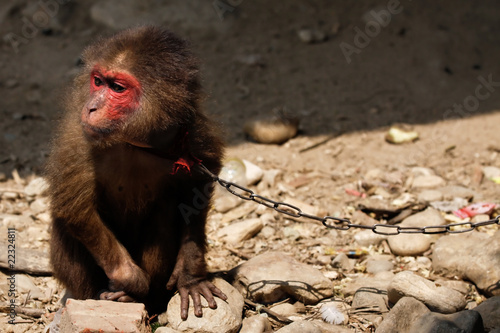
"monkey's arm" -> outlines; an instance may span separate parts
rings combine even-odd
[[[89,166],[80,158],[71,159],[72,152],[64,152],[57,155],[48,167],[48,175],[50,182],[51,207],[54,226],[62,230],[61,237],[70,237],[69,242],[77,240],[86,248],[110,280],[109,288],[112,292],[123,291],[134,297],[141,297],[147,294],[149,287],[149,278],[144,271],[135,264],[130,255],[124,247],[116,238],[109,228],[104,224],[95,207],[95,193],[93,175]],[[70,161],[75,161],[71,167],[60,168],[61,162],[55,160],[61,156],[66,158]],[[115,300],[125,300],[121,296],[106,294]],[[59,251],[68,251],[63,248]]]
[[[201,294],[205,298],[212,309],[217,307],[214,297],[214,295],[226,301],[227,296],[220,290],[210,282],[206,280],[207,272],[205,258],[205,248],[206,244],[205,225],[206,218],[209,206],[209,195],[212,193],[207,193],[206,204],[201,210],[186,217],[181,221],[183,229],[182,239],[175,267],[171,276],[167,284],[167,289],[171,289],[178,288],[181,299],[181,317],[184,321],[188,317],[189,299],[189,295],[193,300],[194,310],[195,316],[202,317]],[[192,188],[190,195],[185,195],[184,203],[193,205],[194,200]],[[205,186],[197,186],[198,189],[208,188]],[[200,189],[197,193],[202,193]]]

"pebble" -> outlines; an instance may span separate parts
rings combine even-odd
[[[443,194],[438,190],[424,190],[418,194],[418,200],[422,202],[426,202],[441,201],[443,200]]]
[[[253,237],[255,235],[263,228],[263,224],[260,218],[255,218],[233,223],[221,229],[217,233],[217,235],[220,239],[232,244],[238,244]]]
[[[287,297],[292,297],[306,304],[315,304],[322,299],[333,296],[333,285],[330,279],[327,278],[318,270],[309,265],[298,262],[297,260],[281,252],[268,252],[259,255],[232,269],[229,273],[234,279],[233,285],[243,294],[256,302],[273,303],[281,300]]]
[[[405,256],[415,256],[420,255],[429,249],[431,244],[435,240],[437,236],[433,236],[421,234],[399,234],[399,235],[388,237],[388,243],[392,253],[396,255]],[[427,226],[438,226],[446,224],[445,220],[437,210],[429,207],[422,212],[410,216],[403,220],[400,227],[414,227],[421,228]]]
[[[436,175],[421,175],[423,176],[418,176],[414,178],[412,185],[412,188],[418,189],[422,189],[435,188],[445,185],[445,183],[444,179]]]
[[[487,332],[491,331],[495,329],[500,330],[500,296],[495,296],[490,298],[483,302],[472,310],[479,312],[483,320],[484,327]]]
[[[30,204],[30,209],[33,215],[37,215],[46,212],[48,209],[48,200],[45,198],[39,198],[35,200]]]
[[[17,232],[18,231],[22,231],[26,229],[30,226],[34,224],[34,222],[32,218],[28,216],[21,215],[7,214],[0,214],[0,220],[3,221],[3,226],[7,228],[15,228]]]
[[[168,327],[160,327],[155,330],[155,333],[182,333],[178,331],[170,328]]]
[[[493,236],[483,233],[473,231],[468,233],[443,236],[436,243],[432,255],[433,269],[436,273],[451,276],[456,276],[461,279],[468,280],[472,282],[487,295],[500,295],[500,288],[496,287],[500,278],[500,236],[500,231],[497,231]]]
[[[245,173],[247,181],[247,185],[253,185],[258,183],[263,177],[264,173],[262,169],[258,166],[249,161],[248,161],[244,159],[242,160],[244,164],[246,169],[246,173]]]
[[[365,288],[371,289],[375,292],[382,293],[387,293],[387,289],[392,280],[395,275],[391,272],[381,272],[376,274],[372,277],[366,276],[360,276],[351,280],[346,282],[345,286],[342,290],[343,294],[347,296],[351,296],[355,294],[357,290]]]
[[[389,131],[387,133],[385,137],[385,140],[390,143],[396,144],[400,144],[409,142],[413,142],[419,138],[419,136],[418,132],[414,131],[408,131],[395,127],[391,127]]]
[[[291,316],[296,315],[298,314],[297,310],[293,304],[287,303],[282,303],[271,307],[271,310],[279,314],[287,317]]]
[[[301,41],[305,43],[317,43],[325,41],[327,39],[327,35],[322,31],[314,29],[302,29],[297,32],[298,37]]]
[[[377,309],[373,312],[386,313],[388,310],[388,296],[384,293],[379,293],[369,288],[361,288],[356,291],[351,306],[352,309],[362,308],[364,307]],[[378,317],[382,316],[379,314],[370,313],[370,311],[366,311],[365,313],[361,312],[359,315],[364,318],[372,322],[379,321]]]
[[[370,230],[364,230],[358,232],[354,235],[354,239],[357,244],[363,247],[367,247],[371,245],[378,245],[384,240],[388,238],[388,236],[377,234]]]
[[[467,333],[484,332],[481,316],[476,311],[467,310],[451,314],[443,314],[431,312],[426,313],[419,317],[413,324],[407,333],[436,333],[440,332],[455,333]]]
[[[299,121],[297,118],[281,117],[275,117],[270,119],[249,121],[244,126],[244,132],[257,143],[270,144],[282,144],[294,137],[295,137],[298,131]]]
[[[421,316],[431,311],[422,302],[412,297],[402,297],[395,305],[386,316],[383,322],[382,322],[374,333],[392,333],[396,332],[401,333],[408,333],[410,328]]]
[[[454,185],[449,185],[451,186],[447,186],[437,189],[442,193],[444,201],[445,200],[452,200],[455,198],[462,198],[467,200],[468,201],[472,201],[475,196],[475,192],[469,189],[462,186]],[[435,201],[439,201],[437,200],[432,200]]]
[[[424,167],[413,167],[410,171],[413,176],[415,177],[422,176],[426,176],[435,175],[435,173],[432,169]]]
[[[366,270],[368,273],[375,274],[381,272],[387,271],[391,271],[394,267],[394,265],[391,261],[387,260],[368,260],[366,264]]]
[[[313,323],[309,321],[296,321],[276,331],[276,333],[323,333],[321,329],[319,328]]]
[[[344,253],[340,253],[332,260],[331,265],[332,267],[336,268],[340,268],[347,271],[350,271],[354,269],[354,264],[352,260],[348,258],[348,256]]]
[[[406,296],[415,298],[422,302],[433,311],[441,313],[453,313],[464,309],[466,305],[465,297],[458,291],[443,286],[439,286],[432,282],[410,271],[404,271],[395,275],[388,288],[388,297],[390,302],[397,303],[401,298]]]
[[[17,274],[16,273],[15,278],[16,285],[18,292],[24,294],[29,293],[31,298],[39,300],[45,299],[45,295],[38,286],[37,287],[28,275],[21,274]]]
[[[468,202],[466,199],[461,198],[457,197],[458,198],[455,198],[451,201],[439,201],[431,202],[430,205],[434,208],[440,211],[445,212],[452,212],[459,209],[464,207],[467,206]]]
[[[484,166],[483,169],[484,177],[488,179],[497,178],[495,177],[500,177],[500,169],[499,167],[489,166]]]
[[[271,325],[269,320],[265,317],[261,315],[253,315],[255,316],[248,317],[243,319],[242,326],[239,332],[240,333],[264,333],[271,332]]]
[[[38,178],[34,178],[25,188],[24,191],[27,196],[39,196],[44,194],[48,188],[48,184],[47,182],[44,178],[40,177],[36,177]]]

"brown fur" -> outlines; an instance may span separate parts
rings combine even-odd
[[[189,288],[206,278],[205,250],[205,223],[208,204],[186,222],[179,209],[180,204],[192,206],[196,195],[194,189],[211,194],[212,188],[208,179],[195,170],[171,175],[172,161],[125,143],[124,139],[147,143],[159,150],[176,151],[182,146],[182,153],[188,153],[199,159],[214,173],[220,172],[223,145],[215,128],[200,109],[200,88],[197,63],[189,51],[185,42],[169,32],[153,27],[143,27],[125,31],[107,39],[101,39],[83,52],[85,67],[75,80],[74,87],[67,102],[66,113],[55,138],[47,167],[47,175],[50,185],[52,217],[51,259],[55,275],[67,288],[75,299],[95,298],[101,290],[122,291],[136,300],[145,302],[149,310],[154,312],[164,310],[171,292],[166,287],[177,263],[175,281],[178,288]],[[82,131],[80,115],[85,104],[90,97],[89,86],[90,72],[96,63],[116,71],[124,70],[136,77],[142,85],[142,95],[139,109],[126,119],[110,125],[114,130],[110,135],[96,140],[89,140]],[[184,140],[183,132],[189,133]]]

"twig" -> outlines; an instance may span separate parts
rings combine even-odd
[[[339,134],[335,135],[331,135],[324,139],[307,147],[303,148],[299,150],[299,153],[302,153],[311,150],[320,146],[326,143],[334,138]]]
[[[46,313],[46,309],[40,309],[25,307],[16,307],[15,309],[16,315],[18,315],[26,319],[40,318],[42,315]],[[0,305],[0,312],[3,313],[10,313],[11,309],[9,306],[4,305]]]
[[[244,254],[244,253],[233,248],[229,246],[225,245],[226,249],[235,255],[245,260],[249,260],[253,257],[252,256]]]
[[[293,321],[284,316],[283,316],[279,314],[260,304],[254,302],[247,299],[245,299],[245,304],[246,304],[255,308],[261,311],[265,312],[279,321],[283,323],[289,324],[293,322]]]

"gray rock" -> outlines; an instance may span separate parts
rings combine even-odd
[[[34,179],[25,187],[24,191],[27,196],[36,196],[43,195],[48,188],[48,184],[45,179],[41,177],[38,177]]]
[[[489,179],[497,177],[500,177],[500,168],[492,166],[485,166],[484,168],[483,166],[483,171],[485,178]]]
[[[432,235],[414,234],[402,234],[395,236],[388,237],[388,243],[393,254],[403,256],[413,256],[420,255],[429,249],[432,242],[436,240],[437,236]],[[415,227],[419,228],[429,226],[444,225],[446,222],[439,212],[433,208],[428,208],[422,212],[412,215],[403,220],[403,221],[400,225],[403,227]]]
[[[298,37],[301,41],[305,43],[316,43],[324,41],[327,37],[325,33],[319,30],[313,29],[302,29],[297,32]]]
[[[376,245],[380,244],[383,240],[387,239],[388,237],[384,235],[377,234],[370,230],[364,230],[358,232],[354,235],[354,239],[359,246],[363,246],[367,247],[371,245]]]
[[[279,314],[287,317],[295,315],[298,315],[297,310],[293,304],[287,303],[282,303],[271,307],[271,310]]]
[[[347,283],[346,284],[342,291],[343,291],[344,295],[348,296],[355,295],[356,291],[362,288],[370,289],[378,293],[383,294],[387,294],[388,287],[394,276],[393,272],[381,272],[376,274],[372,277],[361,276]]]
[[[34,215],[38,215],[38,214],[46,212],[48,209],[48,200],[45,198],[39,198],[35,200],[30,204],[30,209],[33,214]]]
[[[246,173],[247,185],[253,185],[258,183],[263,177],[264,173],[262,169],[258,166],[249,161],[248,161],[244,159],[242,160],[244,164],[246,169]]]
[[[395,255],[404,256],[415,256],[420,255],[426,251],[430,248],[432,239],[428,235],[416,234],[399,234],[399,235],[388,237],[388,243],[392,253]]]
[[[448,186],[447,186],[440,188],[439,187],[439,192],[441,192],[443,196],[444,200],[452,200],[455,198],[462,198],[467,200],[470,201],[475,197],[475,192],[469,189],[462,186],[452,185]],[[435,201],[439,201],[437,200],[432,200]]]
[[[250,219],[244,221],[238,222],[233,223],[223,228],[218,231],[217,236],[221,239],[229,243],[234,244],[238,244],[243,241],[251,238],[259,232],[263,228],[263,224],[260,218],[256,218]]]
[[[408,333],[413,323],[419,319],[423,315],[431,311],[423,304],[423,303],[411,297],[402,297],[390,311],[374,333],[392,333],[396,332],[401,333]]]
[[[468,310],[446,315],[430,312],[423,315],[413,324],[408,333],[438,333],[442,332],[451,333],[480,333],[484,332],[481,316],[476,311]]]
[[[156,329],[155,333],[182,333],[178,331],[168,327],[160,327]]]
[[[31,217],[22,215],[8,214],[0,214],[0,221],[2,221],[3,226],[7,228],[15,228],[17,232],[18,231],[22,231],[25,230],[30,226],[34,224],[34,220]]]
[[[339,325],[334,325],[318,320],[313,320],[311,321],[316,327],[320,328],[321,332],[324,333],[354,333],[354,331],[352,330]]]
[[[423,176],[418,176],[414,178],[412,185],[413,188],[418,189],[423,189],[436,188],[445,185],[445,183],[444,179],[436,175],[421,175]]]
[[[436,190],[424,190],[418,194],[418,200],[421,201],[425,202],[442,201],[443,199],[443,195],[440,191]]]
[[[368,260],[366,264],[366,271],[369,273],[375,274],[381,272],[387,271],[391,271],[394,267],[394,265],[391,261],[387,260]]]
[[[458,291],[443,286],[439,286],[432,282],[409,271],[404,271],[395,275],[388,288],[388,297],[390,302],[397,303],[399,299],[406,296],[414,298],[422,302],[426,305],[433,311],[441,313],[453,313],[464,309],[466,305],[465,297]]]
[[[484,327],[487,332],[491,330],[496,329],[500,330],[500,296],[495,296],[490,298],[483,302],[471,311],[477,311],[481,315],[483,322]]]
[[[322,330],[319,328],[313,323],[309,321],[296,321],[276,331],[276,333],[322,333]]]
[[[332,260],[331,265],[332,267],[336,268],[340,268],[346,270],[346,271],[350,271],[354,268],[354,264],[348,257],[345,253],[340,253]]]
[[[373,308],[382,313],[388,312],[388,298],[386,292],[380,292],[379,290],[368,288],[361,288],[356,291],[353,299],[351,307],[353,310],[365,307],[369,308]],[[380,314],[375,314],[371,311],[364,312],[366,313],[361,312],[356,314],[372,322],[378,322],[377,317],[380,317]]]
[[[240,293],[224,280],[220,279],[216,279],[212,281],[218,288],[228,296],[227,302],[215,297],[217,305],[217,310],[210,309],[205,299],[201,296],[201,301],[203,309],[203,316],[199,318],[194,315],[192,303],[190,304],[188,316],[187,320],[182,320],[180,314],[180,295],[176,294],[169,302],[166,314],[166,319],[169,327],[182,332],[199,333],[234,333],[238,331],[242,322],[242,312],[244,304],[244,300]],[[165,318],[163,315],[158,319],[164,322]]]
[[[468,205],[468,203],[467,199],[457,197],[450,201],[435,201],[430,203],[431,206],[436,209],[443,212],[451,212],[459,209]]]
[[[257,302],[272,303],[290,296],[306,304],[315,304],[322,299],[333,296],[333,283],[319,271],[308,265],[299,262],[284,253],[276,252],[267,252],[251,259],[245,263],[241,264],[230,271],[230,275],[234,277],[233,285],[244,295]]]
[[[271,326],[270,321],[265,317],[260,315],[256,315],[250,317],[244,318],[242,323],[242,327],[239,332],[240,333],[261,333],[270,332],[271,330]]]
[[[492,237],[485,233],[473,232],[468,233],[444,236],[437,241],[434,248],[432,257],[433,265],[433,269],[439,274],[445,274],[449,276],[457,276],[462,279],[471,281],[487,295],[500,295],[500,289],[497,282],[500,281],[500,246],[500,231],[497,231]]]

